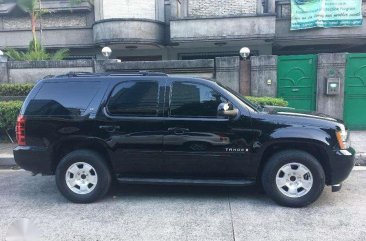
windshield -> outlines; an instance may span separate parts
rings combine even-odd
[[[259,110],[264,109],[259,105],[254,103],[245,98],[244,96],[232,89],[217,82],[217,84],[223,88],[228,91],[240,100],[246,105],[253,109],[255,111],[261,111]]]

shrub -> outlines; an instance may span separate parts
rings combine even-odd
[[[10,129],[14,129],[16,124],[17,117],[19,113],[23,103],[22,101],[1,101],[0,104],[0,129],[2,129],[6,131]]]
[[[288,106],[288,102],[281,98],[266,97],[262,97],[246,96],[247,99],[252,102],[256,104],[261,105],[277,106],[286,107]]]
[[[34,86],[34,84],[28,83],[24,84],[0,84],[0,96],[27,96],[28,94]]]
[[[36,41],[32,40],[29,44],[28,50],[26,52],[20,51],[13,49],[10,48],[6,49],[5,53],[11,60],[20,61],[29,61],[48,60],[62,60],[69,56],[70,51],[67,49],[61,49],[57,50],[54,54],[50,53],[44,48]],[[28,0],[23,0],[26,1],[30,1]]]

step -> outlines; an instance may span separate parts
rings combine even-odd
[[[129,184],[146,184],[169,185],[196,185],[219,186],[246,186],[255,184],[255,180],[249,179],[207,179],[185,178],[161,178],[129,177],[117,177],[117,181],[120,183]]]

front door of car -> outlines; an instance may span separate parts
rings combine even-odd
[[[166,133],[163,140],[164,144],[165,171],[169,176],[186,177],[199,177],[204,178],[221,177],[225,177],[245,174],[245,170],[248,160],[248,144],[247,140],[250,139],[251,132],[246,132],[245,123],[240,117],[234,118],[219,116],[217,111],[220,104],[230,102],[222,94],[210,87],[200,83],[173,81],[167,88],[167,92],[170,92],[170,99],[167,108],[167,118],[165,122]]]
[[[162,108],[165,88],[161,81],[157,80],[137,80],[126,81],[120,82],[115,85],[100,116],[98,117],[97,128],[101,136],[107,144],[110,150],[112,162],[117,173],[125,175],[161,175],[163,166],[162,146],[163,140],[163,129]]]

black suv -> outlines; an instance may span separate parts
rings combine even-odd
[[[113,180],[125,183],[226,185],[248,185],[260,183],[268,195],[279,204],[294,207],[305,206],[315,201],[323,191],[325,185],[331,185],[334,192],[340,190],[341,184],[349,175],[354,165],[354,150],[348,146],[348,133],[343,123],[330,117],[301,113],[291,109],[262,108],[250,102],[239,94],[216,82],[195,78],[171,77],[161,73],[140,72],[123,74],[111,73],[99,74],[73,73],[39,81],[28,96],[19,115],[16,128],[18,144],[14,151],[15,160],[19,166],[36,174],[55,175],[58,188],[65,197],[74,202],[87,203],[95,201],[106,194]]]

